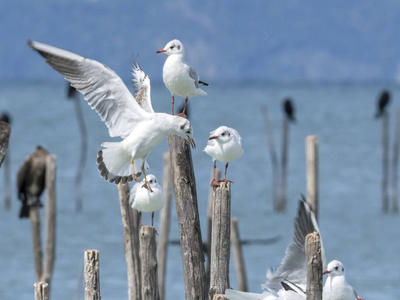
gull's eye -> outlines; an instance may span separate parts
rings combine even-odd
[[[153,180],[150,180],[149,183],[152,184],[153,182]]]
[[[174,47],[175,46],[170,46],[171,51]]]
[[[228,131],[226,131],[221,134],[223,136],[228,136],[229,138],[230,134]]]
[[[335,268],[336,272],[338,270],[338,266],[336,266]]]
[[[191,130],[187,130],[186,133],[189,134],[191,133]]]

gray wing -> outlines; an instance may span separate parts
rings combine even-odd
[[[190,78],[194,80],[195,87],[198,88],[199,86],[199,77],[198,77],[196,72],[193,68],[189,66],[189,74]]]
[[[267,272],[267,282],[261,286],[268,291],[276,294],[282,287],[281,282],[287,280],[295,284],[306,284],[306,259],[304,246],[305,242],[305,238],[307,234],[317,231],[319,233],[318,225],[313,212],[311,210],[304,197],[299,201],[299,206],[297,215],[295,221],[295,227],[292,241],[288,246],[281,264],[275,272],[270,269]],[[322,259],[325,266],[325,256],[321,238]]]
[[[129,135],[137,124],[144,119],[149,118],[148,113],[143,110],[137,103],[121,79],[115,72],[105,65],[98,62],[61,49],[34,41],[28,41],[28,45],[45,58],[47,63],[54,69],[65,77],[77,90],[83,94],[88,103],[99,115],[108,128],[111,137],[119,136],[125,138]]]
[[[151,90],[150,79],[148,75],[141,69],[138,60],[138,56],[136,56],[134,62],[132,66],[132,82],[135,92],[135,98],[137,102],[146,112],[151,113],[155,113],[152,107],[151,98]]]

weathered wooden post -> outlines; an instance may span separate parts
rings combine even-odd
[[[46,212],[45,214],[46,218],[45,233],[46,231],[45,254],[44,258],[43,272],[41,275],[41,281],[45,282],[50,284],[52,278],[54,266],[55,257],[56,237],[56,157],[53,155],[48,155],[46,159]]]
[[[215,294],[213,298],[211,299],[214,300],[227,300],[229,299],[226,295],[222,294]]]
[[[318,220],[318,140],[317,136],[313,135],[306,136],[306,158],[307,180],[307,200],[309,204],[311,209],[314,213],[317,220]]]
[[[9,124],[5,123],[7,122],[0,121],[0,168],[6,155],[7,150],[9,142],[9,138],[11,131]]]
[[[272,193],[274,208],[276,211],[280,211],[282,204],[280,204],[279,189],[279,171],[278,158],[276,148],[274,143],[272,127],[267,113],[267,108],[265,105],[261,107],[261,111],[263,116],[264,121],[267,135],[268,146],[271,160],[272,172]]]
[[[42,253],[41,236],[41,228],[40,219],[39,208],[35,207],[31,207],[29,210],[29,216],[31,221],[31,225],[33,242],[33,250],[35,267],[36,281],[40,283],[41,279],[43,271],[42,259],[43,255]]]
[[[141,226],[140,231],[140,251],[141,273],[141,288],[142,300],[158,300],[159,296],[157,278],[157,262],[156,253],[157,249],[156,242],[156,229],[152,226]]]
[[[11,201],[12,198],[11,193],[11,189],[12,185],[11,184],[11,179],[10,154],[10,150],[9,148],[6,157],[5,155],[4,162],[4,166],[3,164],[4,172],[4,206],[6,210],[10,210],[11,206]]]
[[[0,166],[2,165],[2,161],[4,161],[4,208],[8,211],[11,207],[11,198],[12,200],[11,191],[11,180],[10,161],[11,163],[10,156],[10,150],[8,149],[9,145],[8,140],[9,142],[9,136],[11,131],[10,126],[11,122],[11,118],[8,113],[3,113],[0,117]]]
[[[210,279],[209,299],[213,299],[215,294],[224,294],[225,290],[230,287],[229,278],[230,241],[230,226],[231,195],[230,182],[221,182],[219,187],[213,187],[213,207],[212,230],[211,248],[210,257],[211,262]]]
[[[85,300],[101,300],[100,291],[100,282],[99,259],[99,250],[86,250],[84,254],[84,269],[85,291]]]
[[[246,273],[244,258],[242,248],[240,241],[240,237],[237,218],[231,218],[231,243],[233,251],[235,263],[235,267],[238,281],[238,286],[240,291],[248,292],[248,287]]]
[[[397,213],[398,213],[399,209],[398,208],[398,164],[400,148],[400,109],[396,109],[396,117],[394,138],[393,145],[393,155],[392,162],[391,167],[392,165],[391,180],[391,188],[392,192],[391,194],[392,212]]]
[[[34,300],[49,300],[49,284],[45,282],[36,282],[34,285]]]
[[[171,169],[170,162],[169,152],[165,153],[163,158],[164,160],[163,185],[163,195],[165,200],[165,204],[160,214],[160,225],[158,230],[159,236],[158,244],[157,248],[158,276],[158,284],[160,300],[165,300],[165,280],[167,261],[167,249],[169,236],[170,222],[171,209],[172,191],[172,182],[173,182]]]
[[[185,300],[198,299],[207,299],[206,279],[204,265],[204,258],[200,223],[197,199],[196,186],[191,153],[188,143],[183,139],[174,135],[168,136],[169,149],[174,182],[175,201],[180,232],[181,249],[183,266],[183,274],[185,286]]]
[[[323,273],[322,264],[321,250],[320,237],[316,231],[307,235],[305,243],[306,263],[307,268],[306,299],[309,300],[322,300],[322,284],[323,280],[322,277]]]
[[[139,237],[138,218],[133,216],[137,212],[133,212],[129,204],[129,185],[120,183],[118,187],[122,220],[123,234],[125,251],[125,255],[127,267],[128,295],[129,300],[140,300],[141,298],[140,268],[139,247]]]
[[[381,185],[382,193],[382,209],[384,213],[388,213],[389,209],[389,205],[388,184],[389,162],[389,114],[385,110],[382,116],[382,147],[383,151],[382,156],[382,187]]]

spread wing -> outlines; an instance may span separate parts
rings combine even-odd
[[[135,126],[142,120],[149,118],[149,114],[140,107],[121,79],[115,72],[105,65],[98,62],[52,46],[33,41],[28,41],[28,45],[45,58],[47,63],[54,69],[65,77],[77,90],[83,94],[88,103],[99,115],[108,128],[111,137],[119,136],[125,138],[130,134]]]
[[[152,107],[151,98],[151,92],[150,79],[148,75],[141,69],[138,61],[138,57],[137,55],[132,67],[132,81],[135,92],[135,97],[136,101],[146,112],[151,113],[155,113]]]

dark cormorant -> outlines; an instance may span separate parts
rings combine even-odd
[[[378,103],[377,112],[375,116],[376,118],[380,118],[385,112],[388,105],[390,101],[390,93],[386,90],[382,92],[378,101]]]
[[[284,111],[285,113],[287,118],[291,121],[295,122],[296,120],[294,114],[295,116],[295,111],[294,107],[290,98],[288,98],[284,101],[283,105]]]

